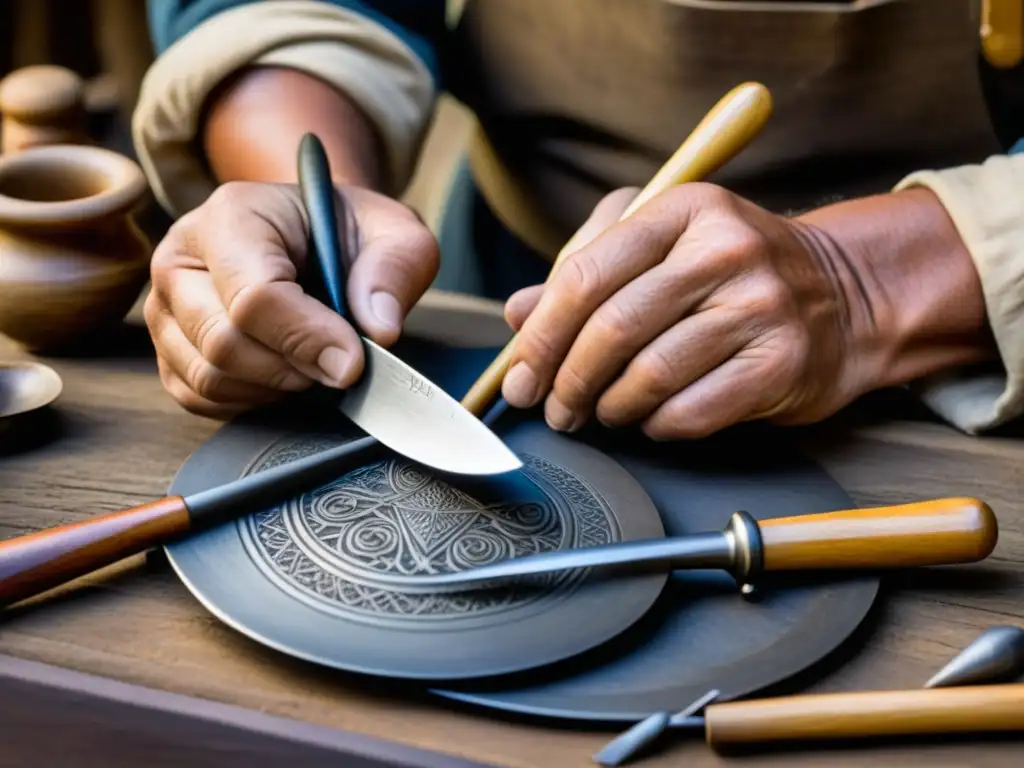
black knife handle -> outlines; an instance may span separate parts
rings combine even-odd
[[[298,155],[298,176],[301,193],[310,228],[310,243],[306,269],[307,277],[305,288],[311,295],[315,295],[340,315],[354,325],[354,319],[346,316],[345,288],[347,275],[335,207],[335,192],[328,158],[322,143],[315,134],[306,133],[301,140]]]

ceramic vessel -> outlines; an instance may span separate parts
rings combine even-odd
[[[142,170],[128,158],[105,149],[87,146],[58,145],[38,147],[0,158],[0,332],[36,352],[61,348],[123,319],[137,299],[147,279],[152,244],[130,218],[148,189]]]
[[[2,119],[0,126],[0,152],[7,154],[22,151],[31,147],[55,144],[89,143],[86,129],[85,88],[83,79],[73,71],[59,66],[41,65],[21,68],[7,75],[0,83],[0,112]]]
[[[48,366],[35,362],[0,363],[0,421],[37,410],[51,404],[62,393],[63,383],[58,373]]]

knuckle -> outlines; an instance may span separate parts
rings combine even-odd
[[[226,309],[228,319],[235,325],[244,330],[252,327],[254,319],[261,316],[270,307],[273,288],[270,284],[262,283],[254,285],[248,285],[237,292],[231,299]]]
[[[689,184],[676,186],[670,192],[675,196],[688,196],[692,198],[700,199],[702,203],[715,207],[733,205],[734,195],[722,186],[709,182],[694,182]]]
[[[285,357],[301,361],[310,364],[315,364],[326,345],[320,341],[305,328],[282,328],[277,336],[278,342],[274,345],[276,351]]]
[[[585,303],[588,297],[596,291],[601,281],[600,270],[596,261],[584,251],[577,251],[567,258],[557,270],[552,281],[553,293],[563,301],[572,305],[577,305]]]
[[[547,364],[555,360],[557,356],[553,341],[546,330],[531,328],[521,332],[516,341],[515,352],[517,357],[528,362]]]
[[[774,319],[786,313],[793,303],[792,291],[782,279],[764,277],[754,280],[745,289],[741,303],[743,309],[748,316],[757,320]]]
[[[733,194],[721,186],[707,182],[692,182],[672,187],[660,193],[653,198],[649,210],[653,216],[657,210],[659,216],[672,216],[673,211],[700,209],[706,213],[719,214],[733,212],[736,207],[736,200]]]
[[[559,370],[553,389],[558,400],[568,407],[583,405],[592,398],[592,388],[586,376],[578,371],[576,367],[571,364],[566,364]]]
[[[158,327],[162,307],[155,291],[151,290],[143,304],[143,318],[151,334],[155,333]]]
[[[212,365],[222,369],[228,367],[233,360],[237,344],[237,333],[224,312],[208,316],[200,326],[197,332],[196,345],[205,359]]]
[[[738,254],[744,255],[748,258],[761,258],[768,254],[771,244],[767,235],[756,227],[743,225],[734,227],[727,232],[727,244],[730,250]]]
[[[174,268],[173,255],[180,247],[182,237],[173,235],[169,232],[168,236],[160,243],[154,251],[150,263],[150,276],[154,289],[163,290],[170,278]]]
[[[195,394],[204,399],[214,401],[218,399],[220,386],[224,376],[203,358],[197,356],[188,365],[185,378],[188,385]]]
[[[770,244],[766,235],[755,228],[736,221],[719,229],[716,247],[716,261],[733,273],[745,272],[760,264],[769,254]]]
[[[675,366],[660,351],[653,349],[646,349],[639,354],[630,365],[631,373],[636,376],[643,390],[648,392],[662,394],[673,392],[677,386]]]
[[[219,185],[208,197],[203,206],[212,211],[231,210],[249,206],[253,196],[254,186],[252,182],[230,181]]]
[[[636,336],[643,326],[643,320],[635,306],[622,300],[613,298],[602,305],[593,315],[593,320],[604,341],[610,346],[620,345],[627,342]]]

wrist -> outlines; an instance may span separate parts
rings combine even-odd
[[[383,168],[381,142],[372,123],[352,100],[331,85],[303,72],[279,67],[258,67],[245,70],[211,95],[201,117],[201,138],[207,164],[218,182],[249,181],[276,183],[297,183],[297,150],[302,137],[307,132],[315,132],[325,146],[335,183],[352,185],[379,190]]]
[[[872,389],[902,385],[949,368],[996,359],[998,355],[988,323],[982,288],[973,260],[941,202],[929,189],[918,188],[834,204],[798,217],[797,221],[813,229],[849,307],[852,379],[860,379],[856,385],[859,394]]]

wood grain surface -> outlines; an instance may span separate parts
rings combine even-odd
[[[0,625],[0,654],[353,732],[482,763],[513,768],[584,768],[611,733],[510,720],[500,713],[459,709],[443,701],[399,695],[380,682],[359,680],[285,658],[231,631],[201,607],[160,557],[135,557],[6,611]],[[1021,497],[1024,440],[1015,435],[969,438],[929,418],[911,401],[894,394],[859,404],[826,425],[801,431],[804,443],[860,505],[897,504],[936,497],[975,496],[992,505],[1001,532],[994,553],[982,564],[923,570],[887,578],[884,598],[864,638],[802,690],[818,692],[918,687],[985,628],[994,624],[1024,625],[1024,501]],[[177,467],[218,428],[218,423],[184,413],[161,389],[147,336],[141,326],[129,326],[119,340],[103,340],[74,358],[46,359],[64,378],[64,392],[47,417],[0,424],[0,539],[93,516],[162,498]],[[638,765],[653,768],[673,766],[831,766],[838,768],[893,766],[984,767],[1024,764],[1024,739],[845,747],[727,758],[713,754],[700,737],[673,741]],[[424,320],[428,328],[487,327],[500,336],[500,309],[467,302],[486,322],[455,323],[441,314]],[[18,350],[0,340],[0,360],[19,358]],[[39,703],[37,716],[45,722],[49,708]]]

